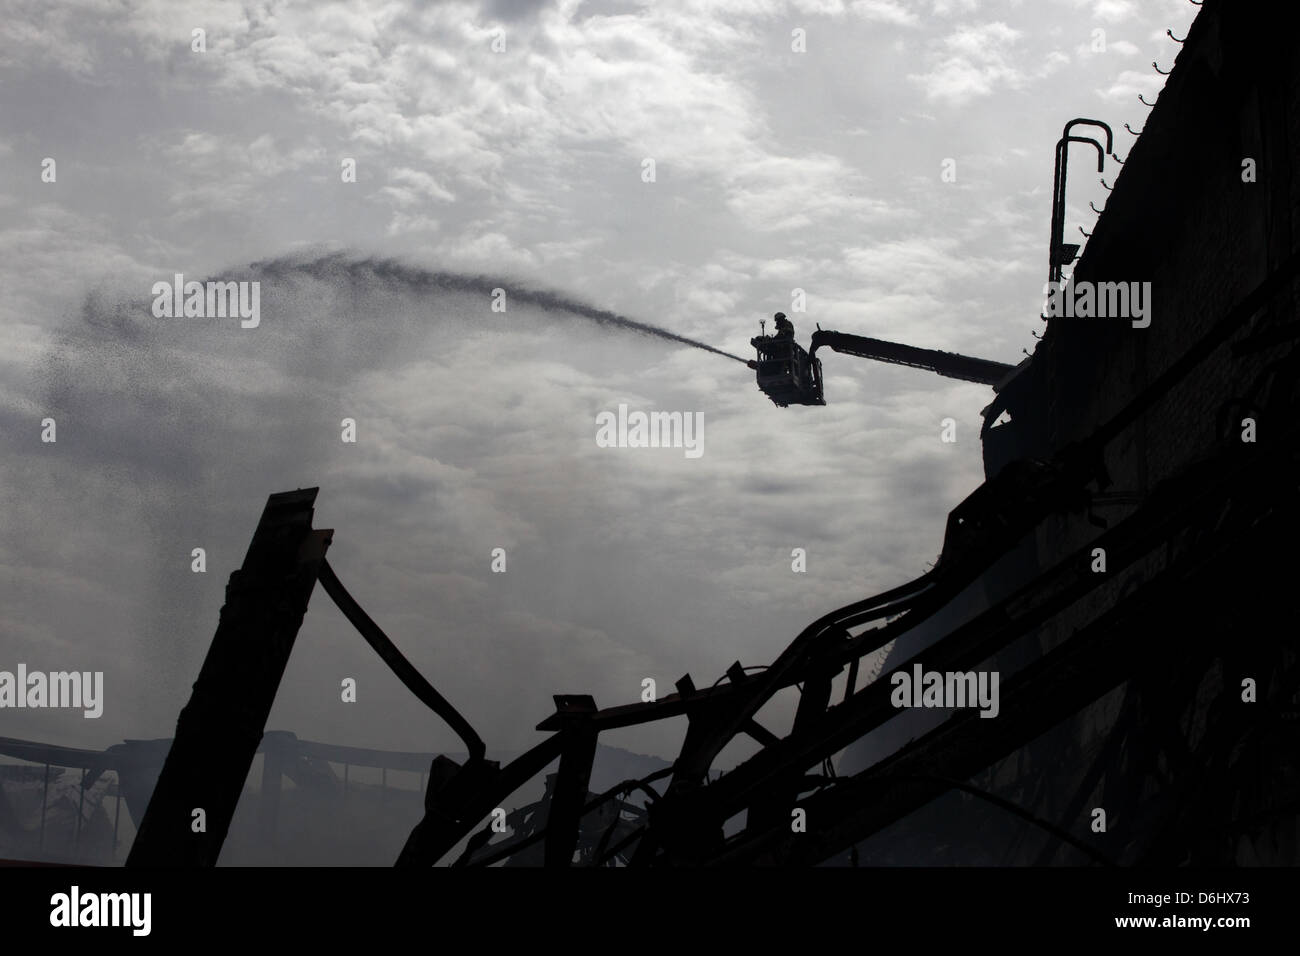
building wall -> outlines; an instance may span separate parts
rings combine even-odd
[[[1152,319],[1147,329],[1116,318],[1052,318],[1034,356],[1005,433],[996,436],[1000,454],[1045,458],[1094,432],[1189,349],[1296,249],[1296,221],[1300,203],[1300,63],[1292,37],[1260,4],[1206,1],[1137,142],[1121,127],[1115,147],[1125,164],[1108,159],[1105,179],[1115,187],[1074,272],[1075,281],[1151,281]],[[1108,766],[1084,801],[1086,811],[1110,798],[1109,815],[1133,821],[1144,793],[1113,778],[1142,761],[1166,759],[1157,724],[1191,742],[1203,730],[1217,700],[1237,692],[1237,673],[1223,660],[1160,689],[1158,708],[1152,688],[1125,685],[983,777],[987,785],[1084,836],[1086,818],[1059,819],[1062,812],[1074,812],[1086,768],[1111,745]],[[1262,372],[1294,343],[1286,342],[1243,357],[1222,346],[1108,446],[1105,462],[1113,484],[1105,492],[1125,499],[1099,500],[1094,513],[1114,526],[1159,485],[1221,439],[1240,435],[1242,413],[1229,410]],[[1109,582],[1036,634],[1040,651],[1047,652],[1159,570],[1179,545],[1172,544]],[[1040,526],[1032,543],[1039,568],[1047,568],[1091,542],[1101,531],[1082,514],[1053,516]],[[1295,862],[1299,851],[1293,817],[1283,837],[1241,836],[1218,862]],[[1295,283],[1232,338],[1296,319]],[[1054,855],[1045,841],[1028,840],[1009,862],[1080,862],[1066,850]],[[1104,841],[1118,858],[1140,856],[1143,841],[1135,834]],[[1091,175],[1092,151],[1079,145],[1072,175]],[[1255,182],[1243,181],[1243,161],[1255,160]],[[1261,443],[1270,440],[1267,416],[1257,421]],[[1283,674],[1263,674],[1280,693]],[[1206,595],[1206,601],[1227,601],[1229,595]],[[1259,600],[1291,600],[1276,594]]]

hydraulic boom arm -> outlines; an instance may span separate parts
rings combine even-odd
[[[813,357],[819,347],[824,346],[841,353],[928,370],[952,378],[996,386],[1013,370],[1014,366],[998,362],[938,350],[924,349],[845,333],[819,330],[812,335],[808,356]]]

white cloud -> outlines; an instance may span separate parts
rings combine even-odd
[[[853,0],[849,7],[853,14],[866,20],[902,26],[915,26],[918,22],[918,17],[903,4],[894,0]]]
[[[1149,70],[1145,71],[1125,70],[1113,79],[1111,86],[1106,89],[1097,91],[1098,95],[1105,99],[1126,105],[1131,105],[1139,94],[1144,95],[1148,102],[1154,102],[1155,94],[1163,87],[1164,78]],[[1144,109],[1139,102],[1136,109]]]
[[[964,104],[974,99],[991,95],[999,87],[1017,88],[1024,82],[1024,74],[1013,62],[1013,49],[1023,34],[1001,22],[991,22],[976,26],[961,27],[945,37],[929,57],[929,70],[924,73],[912,75],[908,78],[921,85],[928,99],[941,101],[954,106]]]
[[[1133,18],[1138,10],[1134,0],[1096,0],[1092,10],[1094,16],[1098,19],[1109,22],[1119,22]]]
[[[407,168],[398,168],[390,173],[388,178],[394,185],[384,187],[380,192],[391,197],[398,206],[406,206],[430,202],[451,202],[455,200],[455,196],[440,184],[436,178],[426,172]]]

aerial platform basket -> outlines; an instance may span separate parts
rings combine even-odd
[[[792,404],[813,405],[824,405],[821,361],[807,352],[790,336],[771,336],[763,335],[750,339],[757,353],[757,359],[746,363],[755,370],[758,387],[778,406],[785,407]]]

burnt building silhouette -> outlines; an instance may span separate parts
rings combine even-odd
[[[1149,325],[1119,317],[1050,317],[1034,354],[986,411],[984,465],[991,481],[1028,461],[1058,460],[1075,452],[1097,455],[1097,469],[1078,508],[1048,515],[984,575],[982,582],[910,646],[924,648],[945,625],[969,619],[1063,561],[1082,555],[1106,581],[991,659],[1005,679],[1040,664],[1046,655],[1088,635],[1080,659],[1113,657],[1123,679],[1098,680],[1099,697],[968,779],[972,786],[1037,818],[1031,822],[969,792],[952,791],[857,846],[858,859],[879,863],[1080,864],[1090,859],[1045,826],[1061,827],[1108,861],[1121,864],[1276,865],[1299,861],[1300,733],[1294,571],[1298,372],[1297,255],[1300,250],[1300,60],[1288,32],[1259,5],[1206,0],[1140,133],[1103,177],[1112,190],[1070,278],[1071,284],[1149,283]],[[1126,553],[1108,547],[1101,536],[1142,513],[1166,511]],[[848,770],[885,760],[906,734],[849,750]],[[901,638],[884,670],[908,655]]]

